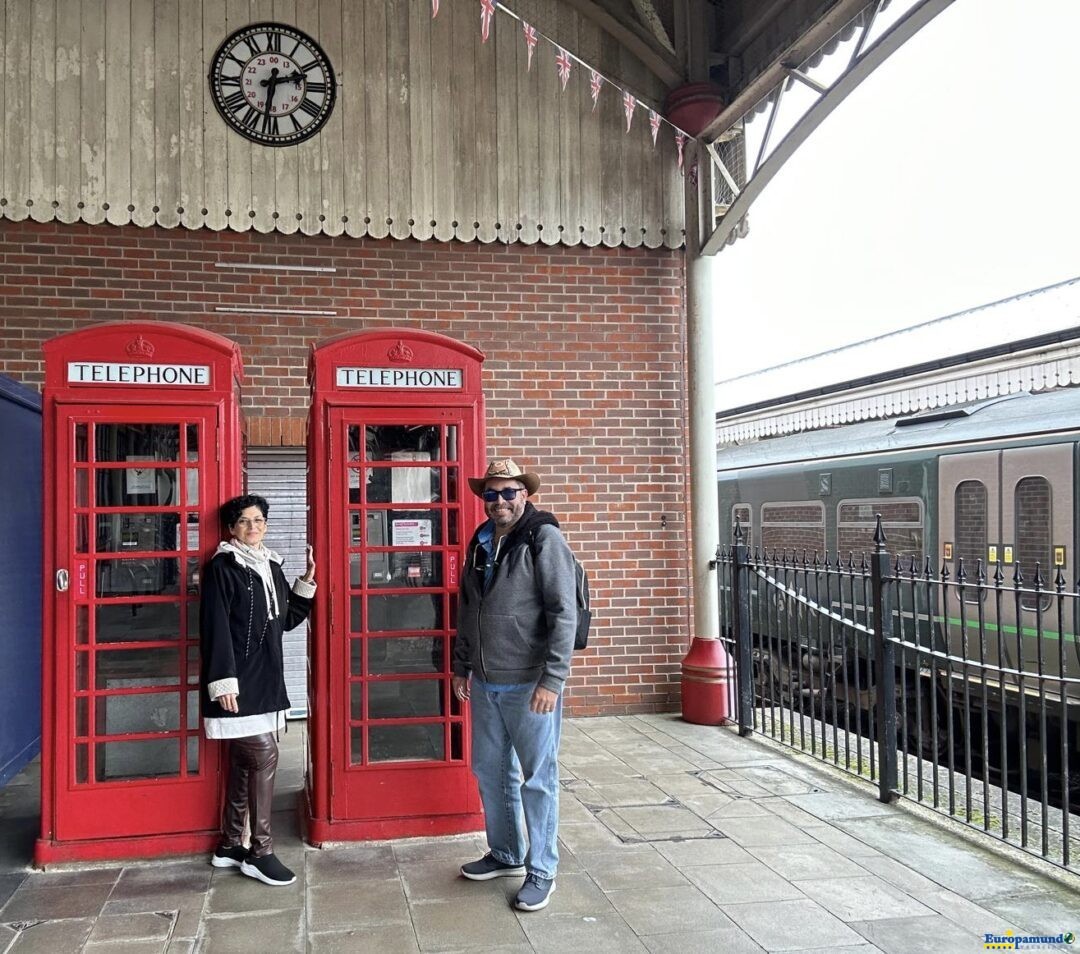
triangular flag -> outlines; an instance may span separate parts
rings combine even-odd
[[[567,51],[559,46],[556,61],[558,75],[561,81],[562,89],[565,90],[571,71],[571,60]]]
[[[432,20],[436,17],[439,11],[439,0],[431,0],[432,6]]]
[[[495,4],[496,0],[480,0],[481,12],[481,24],[482,42],[487,42],[489,38],[491,23],[495,13]]]
[[[650,109],[649,112],[649,119],[653,146],[656,147],[658,133],[660,128],[661,118],[658,113]]]
[[[531,64],[535,47],[538,41],[537,33],[534,27],[528,24],[523,22],[523,31],[528,53],[527,71],[531,71]]]
[[[590,87],[593,106],[594,111],[598,102],[598,98],[604,81],[600,73],[594,69],[590,69]]]
[[[684,146],[686,139],[685,134],[680,131],[676,131],[675,136],[675,140],[677,148],[677,161],[679,171],[683,170],[684,160]]]
[[[626,131],[629,132],[631,127],[632,116],[637,104],[637,102],[630,92],[624,90],[623,97],[623,105],[626,118]]]

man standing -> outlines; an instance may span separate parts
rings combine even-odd
[[[473,881],[526,874],[526,878],[513,903],[518,910],[533,911],[546,907],[554,890],[558,855],[558,752],[561,730],[561,695],[570,667],[577,617],[574,559],[553,515],[536,509],[528,500],[540,488],[539,476],[524,472],[512,459],[493,460],[482,478],[469,478],[470,489],[483,499],[487,518],[471,539],[461,585],[454,657],[453,691],[460,700],[472,699],[472,765],[483,803],[489,852],[479,860],[461,866],[463,876]]]

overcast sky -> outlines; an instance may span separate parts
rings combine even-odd
[[[1076,45],[1080,34],[1079,0],[958,0],[897,52],[836,109],[792,157],[749,209],[750,235],[717,255],[717,380],[722,380],[1080,275],[1080,103]]]

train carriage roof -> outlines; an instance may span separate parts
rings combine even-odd
[[[1018,393],[965,404],[950,405],[903,417],[870,421],[762,440],[740,446],[730,446],[718,450],[717,467],[718,475],[741,469],[927,448],[1056,434],[1063,435],[1080,431],[1080,388],[1062,388],[1039,393]]]

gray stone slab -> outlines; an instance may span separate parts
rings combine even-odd
[[[885,818],[842,821],[840,827],[898,860],[918,859],[919,871],[939,884],[971,900],[981,901],[990,897],[1027,893],[1040,887],[1041,879],[1024,869],[955,836],[943,828],[906,815],[895,815]]]
[[[16,930],[0,923],[0,951],[6,951],[10,943],[16,936]]]
[[[536,954],[626,954],[645,953],[647,949],[642,942],[622,919],[614,914],[590,920],[552,916],[544,917],[550,908],[543,911],[521,916],[521,923]]]
[[[79,954],[164,954],[166,942],[162,940],[151,941],[143,940],[131,940],[127,941],[108,941],[100,943],[87,943]]]
[[[740,770],[740,774],[749,781],[757,784],[774,796],[806,795],[821,789],[816,780],[812,780],[788,770],[787,764],[782,766],[772,765],[762,765],[750,766]]]
[[[612,851],[624,846],[624,842],[609,828],[601,822],[594,820],[587,824],[559,824],[559,842],[568,850],[576,855],[586,852]]]
[[[30,876],[22,873],[8,873],[6,874],[0,874],[0,908],[1,910],[14,893]]]
[[[936,913],[946,918],[966,930],[978,934],[989,932],[1002,934],[1009,930],[1023,934],[1024,930],[1020,925],[947,889],[936,888],[927,892],[919,892],[916,896],[919,901]],[[1070,923],[1076,920],[1075,916],[1070,919]]]
[[[808,829],[825,827],[829,825],[828,821],[817,817],[792,804],[786,797],[773,797],[758,800],[757,803],[779,817],[799,828]]]
[[[1021,896],[999,897],[981,901],[980,906],[990,911],[995,915],[1016,925],[1018,929],[1026,933],[1055,934],[1068,930],[1075,931],[1080,922],[1080,894],[1074,893],[1065,894],[1067,890],[1057,885],[1047,886],[1046,891]]]
[[[703,794],[683,795],[678,796],[679,803],[699,816],[704,819],[709,819],[715,815],[724,814],[730,807],[734,807],[735,799],[731,796],[712,789]],[[765,809],[755,809],[756,814],[768,814]]]
[[[19,931],[5,954],[59,954],[59,952],[75,952],[81,950],[92,928],[93,922],[89,919],[70,919],[66,920],[47,921],[29,926]]]
[[[512,908],[505,900],[487,897],[477,899],[468,905],[457,901],[435,901],[411,906],[412,921],[421,951],[444,952],[461,946],[463,938],[474,951],[484,951],[497,946],[525,942],[525,936]],[[550,904],[557,905],[557,893]]]
[[[620,915],[638,936],[671,933],[683,930],[689,923],[703,930],[727,929],[733,926],[731,920],[699,889],[691,885],[664,887],[644,885],[636,889],[608,892],[608,897]]]
[[[379,844],[342,847],[338,846],[309,851],[306,856],[306,863],[308,882],[312,884],[325,884],[337,882],[356,882],[363,879],[386,880],[397,876],[397,861],[391,844]]]
[[[840,854],[862,863],[863,859],[869,857],[884,857],[877,849],[863,842],[849,834],[831,826],[804,829],[814,840],[827,845]]]
[[[215,873],[207,897],[206,913],[216,915],[233,913],[237,914],[265,910],[277,910],[300,909],[305,903],[305,882],[303,869],[297,869],[297,880],[293,884],[284,886],[269,886],[258,880],[244,875],[235,869],[222,869]]]
[[[121,915],[104,915],[97,918],[88,940],[89,944],[105,944],[128,941],[158,941],[163,942],[168,939],[173,927],[174,917],[173,912],[146,912]],[[158,944],[159,951],[162,943]]]
[[[826,949],[829,954],[881,954],[880,949],[873,945],[867,943],[853,946],[832,947],[827,949],[817,948],[798,951],[788,952],[788,954],[822,954]]]
[[[274,911],[232,916],[207,918],[204,923],[205,932],[199,948],[201,954],[302,954],[306,946],[306,933],[301,910],[288,911]]]
[[[409,919],[409,910],[400,879],[384,881],[360,882],[355,884],[339,883],[312,886],[308,892],[307,916],[309,928],[314,932],[332,932],[390,923],[406,923]]]
[[[740,928],[765,949],[771,951],[789,951],[859,945],[863,939],[840,920],[813,902],[805,899],[775,902],[760,902],[724,905],[723,910]]]
[[[589,875],[581,871],[574,873],[563,872],[561,865],[556,879],[557,891],[545,913],[552,915],[591,918],[614,915],[615,910],[609,898]],[[509,901],[516,891],[511,891]]]
[[[142,866],[128,866],[124,868],[110,896],[110,900],[198,892],[205,892],[209,885],[211,877],[215,870],[209,863],[206,858],[193,861]]]
[[[641,938],[651,954],[760,954],[764,950],[739,928],[733,924],[725,930],[705,931],[684,931],[675,933],[649,936]]]
[[[729,839],[721,837],[654,843],[655,849],[672,864],[679,868],[702,865],[716,865],[748,862],[754,860],[749,852]]]
[[[5,922],[95,917],[100,913],[113,887],[111,884],[99,884],[46,887],[36,887],[31,879],[16,891],[0,911],[0,920]]]
[[[399,863],[426,862],[444,860],[459,866],[468,861],[476,860],[486,852],[485,840],[482,832],[441,838],[422,838],[401,840],[389,843],[395,858]]]
[[[689,884],[686,878],[651,846],[625,846],[621,851],[588,852],[577,856],[585,872],[605,891],[639,888],[643,883],[657,887]]]
[[[793,881],[794,886],[843,921],[862,921],[895,918],[929,916],[934,912],[898,889],[870,874],[858,877],[825,878]]]
[[[913,951],[932,951],[936,954],[967,954],[983,950],[983,938],[965,930],[945,918],[936,915],[929,917],[875,920],[862,922],[851,922],[851,927],[886,954],[909,954]]]
[[[630,755],[623,760],[628,765],[647,777],[693,771],[696,767],[693,763],[683,759],[671,756],[642,756]]]
[[[846,791],[832,791],[790,796],[788,799],[791,803],[816,817],[830,821],[836,821],[871,817],[884,815],[889,816],[895,815],[899,809],[876,800],[869,790],[865,794]]]
[[[617,783],[597,784],[593,786],[586,785],[574,789],[573,794],[575,798],[589,805],[607,807],[625,806],[662,805],[670,801],[670,796],[646,779],[629,779]]]
[[[102,911],[102,915],[123,915],[150,912],[166,912],[172,914],[175,920],[173,934],[173,938],[193,938],[197,936],[205,905],[205,895],[200,893],[195,895],[153,896],[144,896],[107,902]]]
[[[871,856],[858,858],[858,863],[862,868],[872,873],[901,890],[916,897],[920,897],[926,893],[944,890],[936,882],[928,878],[907,864],[885,855],[878,854]]]
[[[752,798],[763,798],[773,794],[766,788],[745,776],[742,771],[727,769],[721,769],[704,773],[702,777],[721,792],[735,796],[740,796]]]
[[[165,954],[195,954],[196,940],[193,938],[184,938],[178,939],[174,938],[167,945],[165,949]]]
[[[747,863],[689,867],[682,869],[684,875],[715,902],[720,905],[746,902],[790,900],[804,898],[803,894],[765,865],[755,860]]]
[[[708,831],[708,826],[703,825],[700,818],[686,808],[664,805],[655,806],[625,807],[611,810],[611,813],[620,818],[638,833],[647,837],[672,832],[683,832],[697,829],[704,833]],[[601,818],[606,820],[606,812]]]
[[[463,877],[457,868],[444,863],[428,865],[414,863],[400,865],[400,875],[408,902],[413,903],[455,900],[466,903],[478,898],[511,895],[517,891],[524,879],[523,875],[493,879],[486,881],[474,881]]]
[[[34,871],[27,876],[30,882],[39,887],[51,887],[87,884],[115,883],[119,878],[123,870],[122,866],[110,866],[60,870],[52,868],[45,871]]]
[[[711,821],[715,828],[737,843],[745,847],[756,846],[808,844],[813,843],[814,839],[804,831],[769,813],[765,816],[737,817],[722,816],[712,818]]]
[[[691,796],[714,794],[717,790],[694,773],[674,773],[651,777],[650,782],[665,793],[682,801],[682,796],[693,797]]]
[[[613,760],[609,762],[586,762],[579,766],[573,766],[574,773],[579,779],[593,785],[602,784],[616,784],[629,779],[642,778],[644,773],[619,760]]]
[[[842,877],[855,877],[866,874],[865,869],[827,846],[816,842],[783,846],[754,846],[747,848],[749,854],[766,864],[779,875],[790,881],[804,879]]]
[[[381,925],[341,932],[308,934],[309,954],[419,954],[420,950],[411,923]]]

